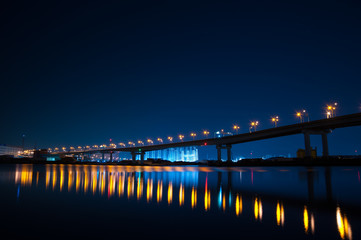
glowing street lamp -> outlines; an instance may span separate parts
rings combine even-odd
[[[135,143],[130,141],[131,142],[128,142],[129,145],[134,147],[135,145]]]
[[[153,144],[153,141],[151,139],[147,139],[147,143],[152,144]]]
[[[140,140],[138,140],[138,144],[140,145],[144,145],[144,142]]]
[[[161,143],[163,143],[163,140],[161,138],[157,138],[157,141]]]
[[[253,127],[254,131],[256,131],[256,129],[259,123],[258,121],[254,121],[250,123],[250,131],[251,133]]]
[[[70,149],[72,151],[76,150],[75,149],[75,148],[71,146]]]
[[[168,137],[167,139],[171,142],[173,142],[173,137]]]
[[[209,132],[210,131],[204,130],[203,133],[206,137],[207,138],[208,138]]]
[[[183,142],[184,135],[179,134],[181,135],[178,136],[181,141]]]
[[[240,128],[240,126],[236,125],[233,125],[233,130],[235,130],[238,135],[238,131]]]
[[[336,116],[335,112],[336,110],[336,106],[337,108],[338,103],[334,103],[333,105],[327,105],[326,109],[326,113],[327,117],[328,118]]]
[[[271,121],[274,123],[274,127],[277,127],[277,124],[279,120],[279,117],[277,116],[273,117],[272,116]]]
[[[303,117],[301,112],[296,112],[296,116],[300,119],[300,123],[304,122],[303,121]]]
[[[65,153],[66,150],[66,147],[62,147],[62,149]]]
[[[302,111],[302,115],[307,117],[307,121],[309,122],[309,116],[308,112],[304,109]]]
[[[329,111],[326,112],[326,117],[329,118],[333,117],[331,116],[331,112]]]
[[[119,146],[123,147],[127,146],[123,143],[118,143]]]
[[[191,133],[190,135],[193,139],[193,141],[196,136],[196,133]]]

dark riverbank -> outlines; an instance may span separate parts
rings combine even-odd
[[[165,160],[145,160],[143,166],[178,166],[182,165],[199,166],[231,167],[234,166],[238,167],[241,166],[361,166],[361,157],[357,156],[331,156],[328,158],[305,159],[293,158],[277,158],[264,160],[260,158],[247,159],[243,159],[236,162],[225,162],[227,161],[220,162],[212,160],[207,160],[196,162],[172,162]],[[89,165],[118,165],[141,166],[140,161],[133,162],[130,160],[123,160],[119,162],[93,162],[87,161],[81,162],[71,158],[64,158],[58,161],[48,161],[39,159],[27,158],[15,158],[7,156],[0,156],[0,163],[7,164],[55,164],[53,163],[62,164]]]

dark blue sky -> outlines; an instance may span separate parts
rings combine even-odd
[[[46,147],[103,144],[107,144],[110,138],[117,142],[144,140],[183,134],[190,139],[189,134],[193,131],[199,133],[204,129],[214,132],[221,129],[230,130],[234,123],[241,125],[240,132],[247,132],[250,120],[260,120],[259,129],[272,127],[270,117],[277,114],[280,118],[279,126],[297,122],[295,111],[304,108],[309,111],[311,120],[324,118],[324,106],[335,101],[339,103],[338,115],[360,112],[361,97],[359,93],[361,85],[361,5],[359,1],[159,1],[87,1],[83,2],[47,1],[9,1],[0,5],[1,52],[0,56],[1,104],[0,143],[20,145],[22,133],[26,134],[26,147]],[[248,156],[252,150],[255,155],[295,153],[298,148],[303,146],[303,136],[296,136],[235,146],[232,154]],[[352,154],[356,150],[361,151],[360,128],[335,130],[329,137],[331,154]],[[312,139],[313,145],[320,147],[318,136]]]

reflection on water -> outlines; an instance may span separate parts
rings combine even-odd
[[[306,205],[305,207],[304,205],[303,217],[305,233],[307,234],[311,231],[312,234],[314,234],[315,230],[314,218],[314,214],[312,213],[309,214],[309,212]]]
[[[346,215],[341,213],[341,209],[338,207],[337,206],[336,213],[336,217],[338,229],[340,236],[343,239],[352,239],[352,232],[351,227],[346,216]]]
[[[193,185],[191,195],[191,205],[192,209],[196,207],[197,205],[197,191],[194,187]]]
[[[16,165],[14,183],[23,187],[30,187],[35,185],[39,188],[44,187],[47,191],[68,192],[85,195],[97,195],[109,198],[125,198],[129,200],[135,199],[139,202],[144,200],[147,204],[160,204],[164,201],[168,205],[198,209],[207,212],[211,210],[229,214],[233,214],[240,218],[244,211],[251,211],[255,221],[263,224],[265,218],[273,221],[275,225],[284,228],[285,224],[285,210],[290,209],[285,207],[287,201],[291,208],[297,208],[303,219],[296,220],[296,214],[286,220],[291,221],[299,221],[299,227],[303,227],[305,235],[314,235],[316,226],[317,214],[312,207],[319,191],[315,186],[315,179],[320,179],[315,170],[311,168],[300,171],[298,177],[302,180],[307,191],[304,195],[303,202],[288,200],[288,195],[275,194],[254,190],[257,186],[261,186],[257,176],[268,176],[263,174],[270,174],[269,170],[255,169],[234,169],[227,171],[196,167],[144,167],[122,166],[90,166],[68,165],[45,165],[45,172],[35,171],[33,165]],[[352,229],[350,221],[339,205],[332,206],[336,214],[337,233],[341,239],[352,239]],[[334,202],[332,198],[331,173],[330,167],[324,170],[325,195],[327,204]],[[291,174],[289,169],[278,169],[276,174]],[[357,170],[357,182],[360,182],[360,174]],[[282,183],[276,183],[270,187],[276,188]],[[198,198],[203,200],[200,207],[197,203]],[[245,179],[245,174],[249,174],[249,178]],[[165,199],[162,194],[166,194]]]
[[[280,226],[280,224],[283,228],[284,224],[284,209],[283,204],[278,201],[277,200],[276,213],[277,225]]]
[[[260,220],[260,221],[262,220],[263,212],[262,204],[261,199],[260,199],[257,197],[255,197],[254,204],[254,214],[255,220]]]

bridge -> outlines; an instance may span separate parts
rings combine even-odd
[[[237,144],[261,140],[299,134],[304,134],[305,154],[307,158],[311,157],[311,148],[310,135],[321,135],[322,139],[322,143],[323,157],[327,158],[329,154],[327,136],[333,129],[357,126],[361,126],[361,113],[355,113],[336,117],[323,119],[283,126],[247,133],[240,134],[218,138],[209,138],[205,139],[170,143],[138,146],[107,149],[88,150],[71,152],[67,152],[63,154],[71,154],[81,156],[85,154],[103,153],[103,158],[105,153],[110,154],[111,161],[113,152],[127,152],[131,153],[133,162],[137,161],[135,156],[140,155],[140,160],[143,164],[145,152],[165,149],[170,148],[197,146],[208,146],[212,145],[216,146],[217,152],[217,157],[218,161],[221,161],[221,153],[222,149],[227,149],[227,161],[231,162],[231,151],[232,145]]]

